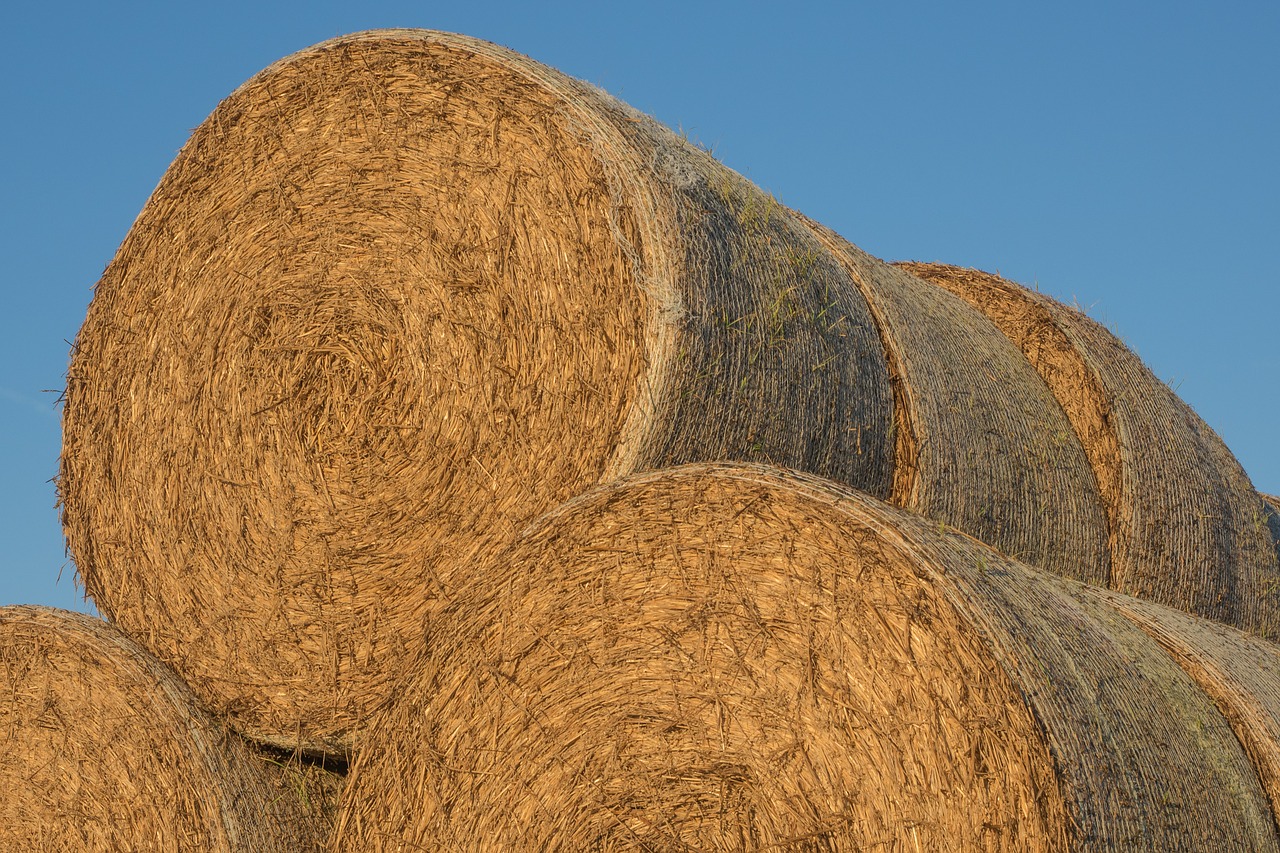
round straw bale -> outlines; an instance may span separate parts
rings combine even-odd
[[[1099,489],[1083,447],[1050,390],[1016,347],[985,317],[962,300],[871,257],[831,231],[811,222],[819,238],[843,261],[873,310],[894,379],[897,455],[892,502],[954,526],[1019,559],[1083,581],[1102,583],[1108,576],[1107,524]]]
[[[1088,452],[1107,510],[1111,534],[1111,588],[1273,637],[1280,636],[1280,569],[1258,496],[1243,469],[1218,436],[1114,335],[1079,311],[993,274],[941,264],[905,263],[903,268],[956,294],[984,312],[1024,352],[1058,398]]]
[[[97,287],[68,371],[60,488],[68,546],[98,608],[186,676],[205,701],[249,735],[287,747],[342,748],[381,692],[381,674],[420,634],[421,621],[456,590],[451,569],[588,486],[632,471],[700,459],[743,459],[783,463],[887,496],[892,476],[892,391],[867,307],[843,268],[778,203],[700,150],[600,91],[504,49],[464,37],[425,31],[381,31],[339,38],[282,60],[237,89],[195,132],[157,187]]]
[[[1223,716],[1181,668],[1150,638],[1091,588],[1017,563],[966,536],[823,480],[751,466],[694,465],[633,478],[592,490],[538,521],[483,569],[489,574],[431,622],[428,643],[408,665],[397,699],[380,709],[357,751],[334,841],[337,850],[965,850],[1278,849],[1275,827],[1257,776]]]
[[[61,852],[74,851],[302,851],[322,849],[331,826],[332,811],[313,797],[318,785],[288,768],[270,766],[198,706],[193,695],[167,668],[107,623],[89,616],[39,607],[0,607],[0,731],[6,734],[0,758],[0,850]],[[327,782],[330,801],[336,790]]]

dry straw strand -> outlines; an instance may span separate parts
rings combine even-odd
[[[752,466],[690,465],[600,487],[543,518],[484,568],[489,576],[433,623],[424,652],[408,666],[398,701],[384,707],[364,737],[344,799],[335,850],[961,850],[1278,849],[1274,823],[1253,766],[1216,706],[1158,644],[1088,587],[1030,568],[938,524],[815,478]]]
[[[382,674],[416,642],[421,622],[468,581],[454,573],[541,513],[593,484],[637,470],[699,459],[745,459],[786,464],[886,495],[893,475],[891,392],[865,303],[843,269],[776,201],[676,135],[603,93],[496,45],[440,32],[395,30],[343,36],[280,61],[239,88],[196,130],[162,180],[98,284],[68,370],[60,492],[68,546],[99,610],[185,675],[204,701],[256,739],[319,752],[346,749],[368,708],[385,695]]]
[[[327,841],[337,789],[335,780],[301,779],[296,772],[272,767],[198,705],[192,693],[163,665],[102,620],[39,606],[0,607],[0,729],[6,737],[0,761],[0,849],[41,853],[140,851],[242,851],[246,853],[320,850]]]
[[[942,264],[904,263],[903,268],[962,297],[991,317],[1046,378],[1088,451],[1107,510],[1111,545],[1111,588],[1272,637],[1280,634],[1280,571],[1265,523],[1265,510],[1245,472],[1218,436],[1113,334],[1081,312],[993,274]]]

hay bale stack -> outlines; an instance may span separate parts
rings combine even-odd
[[[595,483],[633,471],[699,459],[748,459],[794,466],[886,496],[892,476],[891,391],[867,307],[843,268],[777,202],[667,130],[595,89],[499,47],[463,37],[424,31],[383,31],[337,39],[280,61],[239,88],[198,128],[163,178],[97,286],[68,371],[60,488],[68,544],[88,592],[102,612],[185,675],[204,701],[257,739],[318,750],[345,748],[366,710],[383,695],[382,672],[416,641],[423,618],[459,590],[453,571],[536,516]]]
[[[1044,381],[991,322],[964,301],[873,258],[822,226],[809,222],[817,235],[844,263],[875,315],[894,382],[897,454],[892,502],[953,526],[1021,560],[1085,582],[1103,583],[1109,574],[1106,519],[1099,490],[1083,447]]]
[[[199,707],[193,695],[168,669],[105,622],[79,614],[38,607],[0,607],[0,731],[5,733],[0,769],[0,849],[55,853],[127,850],[302,851],[323,849],[332,820],[333,783],[316,774],[267,764]]]
[[[1243,469],[1218,436],[1109,331],[1080,312],[993,274],[941,264],[905,263],[901,267],[956,294],[989,316],[1045,377],[1087,449],[1107,509],[1112,556],[1108,587],[1272,637],[1280,636],[1280,567],[1265,524],[1259,498]]]
[[[1256,774],[1227,722],[1196,684],[1154,641],[1091,588],[1024,566],[933,522],[819,480],[760,468],[694,465],[598,488],[537,522],[430,626],[427,650],[364,738],[345,796],[334,847],[339,850],[845,850],[1278,849],[1275,824]]]

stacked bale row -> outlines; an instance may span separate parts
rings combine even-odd
[[[1278,623],[1277,557],[1257,496],[1227,449],[1118,343],[1057,305],[946,267],[890,267],[780,204],[700,150],[601,92],[496,46],[439,32],[381,31],[330,41],[270,66],[223,101],[177,156],[100,281],[69,367],[60,489],[69,548],[91,597],[115,625],[182,675],[205,707],[254,741],[316,754],[353,751],[360,769],[349,786],[337,846],[713,849],[955,843],[982,849],[1106,849],[1185,838],[1218,849],[1276,847],[1268,793],[1250,764],[1271,732],[1224,705],[1237,687],[1273,708],[1262,685],[1239,678],[1216,694],[1167,641],[1107,586],[1264,634]],[[804,478],[758,468],[670,467],[729,459],[807,471]],[[1169,439],[1159,459],[1136,458],[1153,434]],[[1052,330],[1054,354],[1042,358],[1031,328]],[[1194,513],[1191,530],[1161,537]]]
[[[387,687],[386,672],[419,642],[420,624],[465,587],[463,571],[534,518],[597,482],[689,461],[739,459],[802,469],[931,516],[1038,566],[1100,584],[1126,578],[1123,588],[1252,630],[1271,624],[1278,596],[1250,575],[1276,568],[1236,538],[1236,515],[1212,514],[1189,577],[1177,573],[1182,547],[1139,580],[1129,534],[1112,536],[1117,499],[1147,542],[1160,532],[1136,517],[1143,502],[1178,506],[1184,468],[1224,482],[1230,454],[1173,447],[1174,461],[1122,492],[1102,481],[1069,417],[1020,349],[969,302],[872,258],[788,210],[671,132],[594,89],[496,46],[447,34],[393,31],[338,39],[281,61],[236,90],[193,135],[149,201],[99,284],[69,369],[61,489],[69,547],[100,610],[189,678],[202,699],[256,738],[316,750],[344,749]],[[1097,360],[1129,363],[1129,353],[1109,350]]]
[[[958,295],[988,316],[1024,353],[1055,395],[1084,443],[1106,511],[1111,559],[1103,585],[1274,637],[1280,634],[1274,595],[1280,580],[1263,500],[1220,438],[1107,329],[1078,311],[992,274],[945,265],[912,263],[901,267]]]

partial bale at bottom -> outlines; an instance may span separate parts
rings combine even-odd
[[[496,45],[429,31],[384,31],[338,38],[280,61],[239,88],[195,131],[147,203],[97,287],[68,369],[60,491],[69,550],[97,607],[187,677],[203,700],[255,738],[317,750],[346,748],[368,709],[386,696],[382,673],[418,641],[422,621],[468,582],[454,571],[535,517],[597,482],[647,468],[703,459],[744,459],[782,463],[887,496],[893,469],[889,377],[865,302],[842,268],[778,202],[673,133],[601,92]]]
[[[424,651],[365,733],[346,789],[334,847],[344,850],[648,850],[1277,850],[1275,823],[1248,757],[1214,704],[1160,646],[1091,588],[1022,565],[936,523],[816,479],[757,467],[696,465],[634,478],[594,490],[543,518],[481,569],[487,576],[430,625]]]
[[[1101,585],[1275,638],[1280,636],[1280,565],[1265,524],[1265,509],[1242,467],[1219,437],[1113,334],[1081,312],[991,273],[948,265],[910,262],[900,267],[963,298],[985,313],[1017,345],[1048,382],[1086,449],[1106,506],[1109,526],[1110,573]]]
[[[5,736],[0,765],[0,849],[36,853],[143,851],[212,851],[242,853],[321,850],[333,819],[313,780],[268,765],[201,708],[187,688],[169,670],[106,622],[84,615],[38,607],[0,607],[0,730]],[[332,782],[325,798],[337,793]]]

